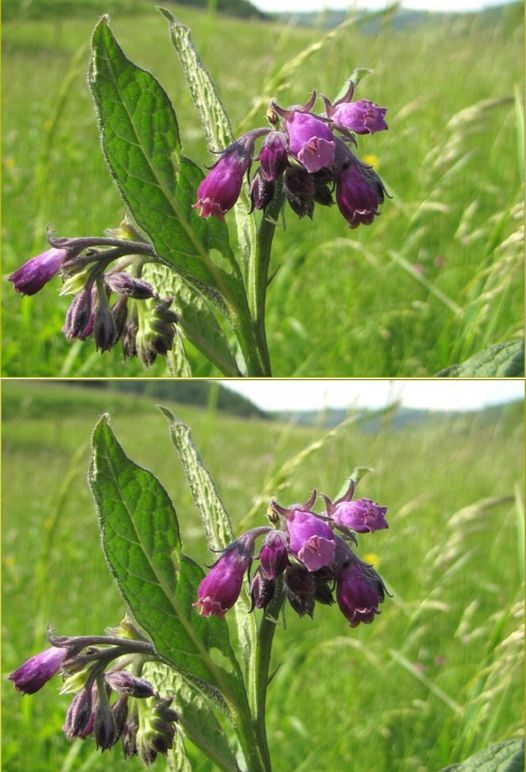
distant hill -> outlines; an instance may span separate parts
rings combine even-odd
[[[142,379],[118,380],[71,380],[48,381],[52,384],[56,384],[126,393],[132,393],[152,397],[156,399],[171,401],[202,407],[213,405],[220,411],[241,417],[253,417],[261,419],[269,418],[268,414],[261,410],[248,399],[224,387],[220,384],[201,380]]]
[[[463,411],[452,411],[428,410],[400,407],[388,415],[378,416],[376,411],[364,409],[353,410],[335,409],[329,409],[321,411],[281,411],[273,414],[274,418],[283,421],[291,421],[299,425],[316,426],[331,428],[336,426],[352,414],[360,416],[360,427],[362,431],[369,433],[376,433],[388,423],[392,429],[402,429],[412,425],[427,423],[441,423],[447,420],[461,418],[468,415],[472,421],[473,412]],[[491,406],[477,412],[478,420],[484,423],[495,423],[505,420],[509,420],[510,426],[523,421],[523,404],[520,399],[506,404]]]
[[[6,0],[2,5],[2,18],[7,21],[13,19],[38,19],[80,16],[96,16],[104,13],[124,15],[128,16],[154,12],[157,5],[184,5],[196,8],[207,9],[235,17],[248,18],[259,20],[268,19],[267,15],[260,11],[247,0],[176,0],[166,0],[160,3],[155,0],[84,0],[77,2],[70,0]]]
[[[394,31],[412,26],[449,23],[463,17],[475,20],[483,26],[493,26],[504,24],[511,28],[523,23],[524,15],[524,9],[523,2],[518,1],[489,8],[475,12],[434,12],[413,10],[400,8],[379,16],[377,12],[362,11],[358,14],[360,30],[366,34],[376,34],[383,28],[387,27]],[[320,12],[287,12],[271,14],[271,18],[280,22],[309,27],[335,28],[351,15],[345,10],[333,10],[329,8]]]

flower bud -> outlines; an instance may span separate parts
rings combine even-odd
[[[98,294],[98,302],[95,314],[93,332],[96,348],[103,352],[111,349],[118,339],[118,333],[113,314],[109,306],[105,290],[101,290]]]
[[[264,178],[261,173],[261,169],[258,169],[252,181],[250,188],[251,209],[250,212],[257,210],[264,210],[273,199],[275,188],[275,183]]]
[[[288,563],[288,554],[286,542],[286,536],[283,532],[273,529],[266,535],[259,557],[264,574],[269,579],[276,579],[285,569]]]
[[[316,587],[313,574],[300,566],[289,566],[284,573],[285,588],[288,600],[292,607],[300,617],[307,614],[312,617],[314,612]]]
[[[102,751],[110,749],[117,741],[119,737],[119,733],[114,712],[110,706],[105,695],[100,700],[95,716],[94,733],[96,747]],[[100,697],[100,689],[99,691],[99,699]]]
[[[67,711],[63,730],[67,737],[71,739],[76,738],[84,739],[90,735],[94,728],[96,701],[96,687],[90,687],[88,686],[76,694],[70,704]]]
[[[106,284],[110,289],[118,294],[141,300],[147,299],[153,297],[154,293],[152,286],[148,282],[138,279],[123,271],[108,273],[103,276]]]
[[[240,194],[244,176],[250,168],[256,138],[263,133],[268,133],[268,129],[256,129],[245,134],[223,151],[220,157],[200,184],[197,191],[197,200],[193,207],[200,209],[199,214],[204,217],[214,216],[220,220],[234,206]]]
[[[272,600],[274,596],[275,588],[275,580],[268,578],[261,566],[260,565],[253,578],[250,587],[250,592],[252,604],[250,611],[252,611],[256,608],[261,609],[265,609]]]
[[[272,131],[266,137],[259,155],[259,159],[262,177],[269,182],[275,181],[285,170],[288,164],[287,137],[283,132],[276,131]]]
[[[63,331],[66,339],[70,341],[76,338],[83,340],[87,339],[93,331],[95,315],[93,311],[93,290],[86,287],[74,297],[68,309],[63,327]]]
[[[220,558],[214,563],[209,572],[200,583],[197,593],[198,599],[193,605],[199,608],[201,616],[215,615],[221,618],[234,604],[238,598],[241,590],[243,578],[251,563],[253,555],[255,539],[262,533],[269,532],[269,527],[252,529],[241,536],[224,550]]]
[[[58,673],[64,660],[69,652],[64,648],[50,647],[33,656],[25,662],[16,670],[8,676],[9,680],[13,681],[14,685],[17,690],[26,694],[32,694],[40,690],[47,682],[52,677]]]
[[[313,176],[300,167],[294,166],[287,168],[284,177],[284,191],[290,206],[299,217],[307,216],[312,219],[314,208],[314,199],[316,192],[315,182]]]
[[[16,291],[26,295],[32,295],[36,293],[49,281],[58,273],[67,254],[67,250],[63,249],[50,248],[44,252],[30,259],[9,276],[9,280],[13,283]]]
[[[352,558],[341,570],[338,575],[336,593],[337,601],[341,611],[349,621],[351,627],[355,627],[362,623],[369,624],[379,612],[377,607],[383,602],[385,595],[385,587],[383,581],[371,565],[362,562],[352,553]]]
[[[169,308],[174,299],[168,298],[163,300],[148,300],[138,308],[138,330],[135,338],[137,353],[146,366],[151,366],[155,360],[158,354],[165,355],[172,348],[176,332],[175,326],[178,321],[178,315]]]
[[[118,670],[105,673],[105,681],[112,689],[122,694],[126,694],[138,698],[145,698],[155,696],[155,690],[151,683],[144,679],[136,677],[126,670]]]

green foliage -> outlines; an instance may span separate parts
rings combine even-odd
[[[325,440],[325,429],[256,420],[247,421],[186,406],[170,406],[192,429],[193,438],[232,518],[234,531],[264,523],[268,499],[279,485],[279,503],[304,500],[313,484],[332,497],[357,464],[374,469],[360,484],[360,493],[388,506],[389,530],[359,537],[358,555],[375,563],[393,595],[373,624],[351,630],[336,608],[318,607],[313,621],[287,613],[285,630],[280,622],[275,635],[268,699],[268,730],[275,772],[315,769],[324,772],[344,768],[388,772],[423,768],[436,770],[459,762],[494,744],[523,735],[522,544],[524,456],[523,411],[517,403],[511,409],[446,417],[439,422],[418,422],[392,430],[388,419],[370,433],[355,420]],[[44,626],[50,620],[57,633],[78,635],[102,630],[120,620],[124,608],[102,555],[92,500],[85,481],[89,450],[84,446],[97,419],[114,395],[106,390],[69,388],[28,381],[3,383],[4,422],[3,488],[3,668],[6,673],[45,645]],[[96,772],[108,769],[108,754],[98,755],[88,743],[70,744],[61,732],[67,700],[58,694],[59,680],[37,695],[22,698],[6,685],[3,697],[3,764],[9,772],[43,771],[88,766]],[[166,422],[150,398],[119,395],[112,408],[112,425],[129,457],[152,470],[175,505],[186,551],[205,565],[212,562],[199,517],[168,435]],[[189,744],[194,771],[213,772]],[[36,569],[43,555],[47,568],[46,581],[38,580]],[[255,499],[274,478],[276,486],[254,507]],[[129,772],[142,769],[138,760],[127,761]],[[69,475],[70,480],[57,503],[57,493]],[[289,463],[301,453],[301,463]]]
[[[187,26],[215,82],[236,133],[262,124],[267,100],[276,95],[283,105],[301,102],[314,86],[332,98],[357,65],[374,69],[359,87],[359,94],[388,107],[389,131],[359,140],[359,155],[373,153],[392,199],[385,202],[381,217],[370,227],[350,231],[335,208],[316,211],[313,224],[286,215],[286,229],[277,228],[267,303],[267,325],[275,376],[428,376],[497,344],[520,336],[523,328],[522,170],[519,155],[522,112],[513,92],[523,93],[522,76],[516,66],[523,49],[522,24],[479,25],[477,15],[393,31],[387,23],[371,36],[357,23],[348,25],[292,69],[289,64],[320,39],[320,31],[212,17],[183,6],[173,12]],[[87,54],[76,54],[86,44],[97,18],[13,23],[4,24],[4,62],[10,74],[3,93],[11,128],[4,136],[4,271],[8,273],[45,246],[44,228],[50,221],[59,235],[101,233],[122,219],[122,202],[107,177],[85,78]],[[4,293],[3,360],[5,375],[124,375],[121,353],[97,354],[88,346],[70,346],[59,333],[69,300],[56,296],[57,281],[34,298],[21,299],[8,287]],[[154,72],[176,108],[186,153],[204,166],[212,161],[161,17],[153,11],[140,17],[113,16],[114,30],[130,58]],[[187,351],[195,376],[215,373],[190,346]],[[125,375],[145,374],[138,362],[125,363]],[[166,375],[163,362],[156,362],[147,375]],[[70,85],[58,96],[68,76]]]
[[[518,739],[495,744],[475,754],[463,763],[451,765],[440,771],[443,772],[521,772],[524,768],[524,740]]]
[[[441,371],[436,375],[451,377],[519,377],[524,376],[524,341],[518,340],[500,344],[496,344],[488,349],[475,355],[460,365],[456,365]]]

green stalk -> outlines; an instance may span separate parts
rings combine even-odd
[[[256,702],[256,728],[260,747],[266,750],[269,771],[271,768],[271,764],[266,731],[266,698],[269,679],[269,671],[273,638],[277,625],[276,621],[279,615],[283,601],[283,582],[280,578],[276,583],[274,599],[264,613],[259,626],[257,644],[255,648],[255,680]]]
[[[277,220],[283,204],[284,198],[281,180],[277,180],[275,194],[269,206],[260,223],[257,236],[256,252],[249,268],[248,283],[248,293],[250,309],[255,325],[256,340],[269,375],[271,375],[271,367],[265,328],[265,311],[272,243]]]

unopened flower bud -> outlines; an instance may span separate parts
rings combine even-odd
[[[275,181],[285,170],[288,164],[287,137],[283,132],[273,131],[267,135],[261,149],[259,156],[259,160],[262,177],[269,182]]]
[[[288,563],[287,538],[285,534],[281,531],[273,529],[266,535],[259,557],[262,569],[265,575],[268,579],[276,579],[285,569]]]
[[[275,588],[275,581],[267,577],[261,566],[260,565],[253,578],[250,587],[250,592],[252,604],[250,611],[253,611],[255,608],[260,609],[265,609],[272,600],[274,596]]]
[[[32,694],[40,690],[47,682],[52,677],[58,673],[68,652],[65,648],[50,647],[32,657],[25,662],[16,670],[8,676],[9,680],[13,681],[14,685],[17,690],[26,694]]]
[[[311,174],[310,174],[299,166],[287,167],[284,176],[284,191],[289,204],[295,213],[300,217],[307,216],[312,219],[314,208],[314,199],[316,191],[315,183]]]
[[[315,593],[316,589],[314,575],[301,566],[289,566],[284,573],[285,587],[286,593],[290,604],[299,616],[303,616],[306,614],[313,616],[315,601]]]
[[[17,269],[14,273],[9,276],[9,280],[13,283],[16,291],[26,295],[32,295],[36,293],[50,280],[57,275],[67,255],[67,250],[63,249],[50,248],[44,252],[30,259]]]
[[[97,349],[103,352],[111,349],[118,339],[118,333],[113,314],[109,306],[105,291],[104,289],[98,292],[98,303],[95,314],[93,333]]]
[[[135,676],[126,670],[110,671],[105,674],[105,681],[112,689],[123,694],[131,695],[136,698],[145,698],[155,696],[155,689],[149,681]]]
[[[261,169],[258,169],[253,179],[250,187],[251,211],[258,210],[264,210],[270,203],[274,195],[275,187],[275,183],[264,178],[261,173]]]
[[[106,694],[103,698],[99,688],[99,705],[95,714],[94,731],[94,735],[97,749],[102,751],[110,749],[117,741],[119,737],[119,733],[116,721],[115,716],[107,700]]]
[[[93,308],[93,289],[86,287],[74,297],[68,309],[65,320],[63,331],[66,339],[70,341],[76,338],[84,340],[90,336],[93,331],[95,315]]]
[[[125,272],[119,271],[105,274],[104,279],[107,286],[113,291],[121,295],[125,295],[134,299],[144,300],[153,297],[154,293],[152,286],[146,281],[136,278]]]
[[[92,687],[88,686],[76,694],[70,704],[67,711],[63,730],[67,737],[71,739],[77,737],[83,740],[90,735],[94,728],[95,719],[96,697],[96,687]]]

